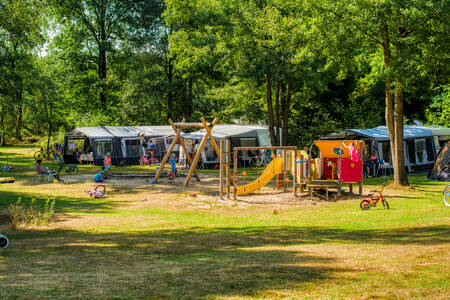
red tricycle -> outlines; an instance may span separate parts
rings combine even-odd
[[[369,196],[363,198],[360,204],[360,208],[363,210],[367,210],[371,207],[376,207],[377,204],[380,199],[383,205],[384,209],[389,209],[389,205],[387,201],[383,195],[382,192],[385,186],[383,185],[380,191],[375,190],[371,191],[372,193],[368,195]]]

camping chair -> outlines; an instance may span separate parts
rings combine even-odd
[[[57,173],[53,171],[41,172],[37,169],[36,170],[37,174],[36,175],[36,183],[40,183],[42,177],[43,181],[44,182],[50,182],[50,178],[56,175],[57,175]]]
[[[380,159],[380,163],[379,167],[378,172],[381,172],[381,175],[384,177],[386,177],[388,172],[389,172],[389,176],[392,175],[392,166],[388,163],[384,162],[384,160],[382,159]]]

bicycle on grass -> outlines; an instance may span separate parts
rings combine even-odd
[[[444,200],[444,204],[447,206],[450,206],[450,184],[444,189],[443,196]]]
[[[75,164],[66,164],[62,158],[63,157],[59,157],[58,160],[59,165],[57,171],[58,175],[61,175],[61,173],[64,173],[68,175],[77,174],[78,172],[78,166]]]
[[[383,185],[380,191],[375,190],[371,191],[372,193],[368,195],[369,196],[363,198],[360,204],[360,208],[363,210],[367,210],[371,207],[376,207],[377,203],[381,200],[382,206],[383,204],[384,209],[389,209],[389,205],[387,201],[383,195],[382,192],[385,186]],[[375,194],[378,193],[378,195]]]
[[[50,146],[49,148],[44,150],[43,146],[37,151],[34,154],[34,159],[37,160],[45,160],[43,159],[53,160],[54,162],[58,162],[62,152],[62,145],[55,142],[54,146]]]

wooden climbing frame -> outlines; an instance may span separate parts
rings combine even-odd
[[[175,133],[175,137],[172,142],[168,150],[163,159],[155,177],[154,182],[156,183],[161,175],[165,165],[167,162],[177,142],[182,146],[187,158],[190,165],[190,169],[185,181],[184,187],[188,186],[190,181],[191,177],[195,174],[197,181],[200,181],[196,168],[202,151],[209,136],[211,143],[220,160],[220,152],[218,147],[211,133],[213,127],[217,124],[218,120],[216,117],[211,124],[206,123],[205,119],[202,116],[201,123],[186,123],[184,118],[180,123],[174,123],[170,118],[168,121]],[[182,130],[188,128],[201,128],[205,129],[205,134],[202,140],[194,158],[192,159],[189,154],[182,138],[181,137]]]

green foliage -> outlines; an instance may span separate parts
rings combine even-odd
[[[17,230],[21,225],[30,225],[41,226],[48,225],[51,219],[54,214],[54,210],[55,200],[47,200],[42,206],[37,204],[34,198],[27,204],[23,203],[21,198],[19,197],[16,203],[10,205],[9,207],[11,226],[13,230]]]
[[[426,115],[428,124],[433,125],[438,125],[443,126],[450,127],[450,85],[445,85],[435,89],[440,93],[433,97],[429,109],[426,110]]]
[[[449,2],[440,0],[414,1],[320,1],[240,0],[225,1],[211,0],[94,1],[56,0],[43,1],[29,0],[0,1],[0,82],[0,127],[3,143],[17,139],[39,136],[41,145],[60,140],[64,132],[78,126],[167,124],[167,118],[195,120],[202,116],[209,118],[218,117],[221,123],[230,123],[237,118],[246,123],[268,123],[266,76],[271,75],[271,91],[275,110],[275,96],[280,92],[280,106],[288,86],[291,102],[288,108],[288,144],[307,145],[320,136],[336,130],[353,127],[372,127],[384,124],[384,78],[388,75],[393,77],[393,87],[404,89],[405,105],[405,119],[425,121],[430,124],[448,125],[448,26]],[[383,24],[388,26],[392,50],[391,68],[385,68],[381,45]],[[281,108],[277,116],[282,118]]]

